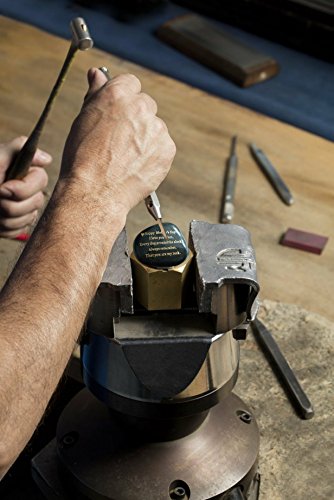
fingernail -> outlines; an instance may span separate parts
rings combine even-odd
[[[89,86],[92,86],[95,80],[96,76],[96,70],[90,70],[88,73],[88,80]]]
[[[30,234],[26,233],[23,233],[19,234],[19,235],[15,237],[15,240],[19,241],[23,241],[24,242],[29,240],[30,236]]]
[[[12,197],[13,195],[13,194],[8,188],[4,187],[0,187],[0,195],[3,196],[8,197]]]
[[[33,225],[36,221],[38,217],[38,211],[36,210],[35,212],[34,210],[32,223]]]
[[[38,154],[41,160],[48,161],[48,162],[52,161],[52,156],[46,152],[44,151],[39,151]]]

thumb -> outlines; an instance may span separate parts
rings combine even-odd
[[[88,72],[87,76],[89,87],[88,91],[85,97],[85,101],[90,98],[91,98],[93,94],[94,94],[103,87],[108,80],[106,76],[105,76],[103,72],[96,68],[90,68]]]

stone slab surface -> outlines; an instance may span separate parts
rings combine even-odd
[[[334,367],[333,363],[334,347],[334,324],[319,315],[312,314],[301,308],[294,305],[264,300],[260,307],[258,316],[272,333],[311,401],[314,407],[315,415],[312,420],[302,420],[298,417],[255,340],[251,331],[242,346],[239,376],[235,391],[254,411],[261,433],[260,455],[261,489],[261,500],[280,500],[325,499],[334,498],[334,477],[332,469],[332,458],[334,454],[334,392],[333,387]]]

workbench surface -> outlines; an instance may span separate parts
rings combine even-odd
[[[91,66],[107,65],[113,75],[130,71],[139,76],[144,90],[155,98],[159,106],[159,114],[166,122],[177,146],[177,154],[170,174],[158,191],[165,220],[174,222],[187,234],[189,222],[193,219],[218,222],[225,160],[228,155],[231,137],[237,133],[239,139],[237,149],[239,164],[236,192],[236,210],[234,222],[244,226],[250,231],[257,256],[258,276],[261,287],[261,297],[296,304],[334,320],[332,300],[334,289],[334,164],[334,144],[326,140],[192,88],[181,83],[94,49],[84,53],[78,53],[44,131],[40,145],[53,155],[54,161],[49,169],[52,185],[57,177],[64,143],[71,123],[79,109],[86,90],[86,71]],[[7,140],[19,134],[29,134],[50,92],[69,46],[68,42],[34,28],[6,18],[1,18],[0,29],[2,44],[0,49],[3,74],[0,84],[0,100],[2,116],[0,127],[0,140]],[[282,203],[249,154],[248,145],[252,141],[264,150],[285,179],[295,197],[295,205],[288,207]],[[278,245],[281,235],[289,226],[331,237],[321,256]],[[143,204],[129,214],[128,229],[130,244],[137,232],[152,222]],[[11,261],[20,243],[16,242],[1,242],[2,251]],[[1,279],[5,278],[9,266],[2,257]]]
[[[155,98],[159,106],[159,114],[166,122],[177,146],[177,154],[170,174],[158,191],[165,221],[175,222],[186,234],[190,220],[194,219],[217,222],[219,214],[225,161],[229,151],[231,136],[238,135],[239,168],[237,182],[235,223],[244,226],[250,231],[257,256],[258,276],[261,287],[261,298],[296,305],[287,309],[287,325],[293,325],[291,314],[303,311],[298,317],[299,322],[307,317],[307,311],[319,314],[332,321],[334,317],[332,299],[334,288],[334,143],[192,88],[188,86],[95,49],[86,53],[78,53],[46,126],[39,146],[53,154],[54,161],[49,170],[52,189],[58,174],[64,142],[71,123],[79,110],[86,88],[86,71],[91,66],[107,66],[113,75],[123,72],[133,72],[141,79],[143,90]],[[21,134],[29,134],[39,115],[54,83],[69,46],[69,42],[47,34],[37,29],[6,18],[0,18],[0,34],[2,42],[0,50],[3,76],[0,82],[1,112],[0,135],[3,142]],[[326,428],[333,428],[324,421],[330,414],[316,407],[316,418],[307,422],[301,422],[290,407],[284,403],[284,419],[276,421],[276,439],[259,453],[268,457],[280,452],[280,445],[300,448],[300,461],[304,460],[305,474],[309,469],[310,481],[313,475],[310,451],[314,450],[317,441],[318,417]],[[294,194],[295,204],[289,208],[279,199],[249,154],[248,145],[252,141],[263,149],[278,169]],[[322,256],[281,246],[277,243],[288,226],[330,237]],[[317,496],[307,494],[307,490],[299,490],[290,496],[287,489],[293,478],[281,473],[276,477],[271,488],[267,477],[264,498],[329,498],[327,486],[323,484]],[[312,387],[312,380],[307,378],[307,374],[318,378],[313,390],[317,390],[319,401],[327,399],[327,385],[320,383],[319,376],[330,376],[324,371],[307,372],[307,360],[312,359],[313,367],[315,352],[308,358],[306,349],[309,339],[305,336],[306,342],[294,356],[295,362],[300,364],[307,387]],[[23,244],[13,241],[0,240],[1,259],[0,280],[4,281]],[[137,232],[152,223],[143,203],[129,214],[127,226],[130,244]],[[249,398],[253,408],[269,413],[281,412],[282,400],[265,409],[266,392],[255,387],[257,375],[250,384]],[[241,395],[247,402],[247,380],[251,380],[253,371],[261,368],[255,355],[253,364],[246,362],[240,384]],[[318,480],[329,459],[320,456],[316,462]],[[293,463],[289,462],[289,450],[285,450],[282,460],[288,461],[291,470],[299,466],[293,453]],[[252,341],[242,354],[251,358],[256,345]],[[263,435],[270,434],[270,427],[259,417]],[[332,331],[329,344],[323,346],[324,352],[329,353],[334,341]],[[299,433],[299,444],[292,442],[297,428]],[[274,393],[268,388],[267,396],[268,404]],[[280,442],[279,429],[288,438]],[[302,432],[308,433],[309,439],[303,441]],[[270,378],[268,384],[276,384],[275,379]],[[326,363],[319,358],[319,366]]]

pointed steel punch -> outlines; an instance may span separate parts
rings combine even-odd
[[[160,203],[157,195],[156,192],[152,192],[149,196],[145,198],[145,203],[147,208],[149,212],[156,221],[158,224],[161,232],[167,241],[167,238],[168,240],[162,221],[162,216],[160,207]]]

